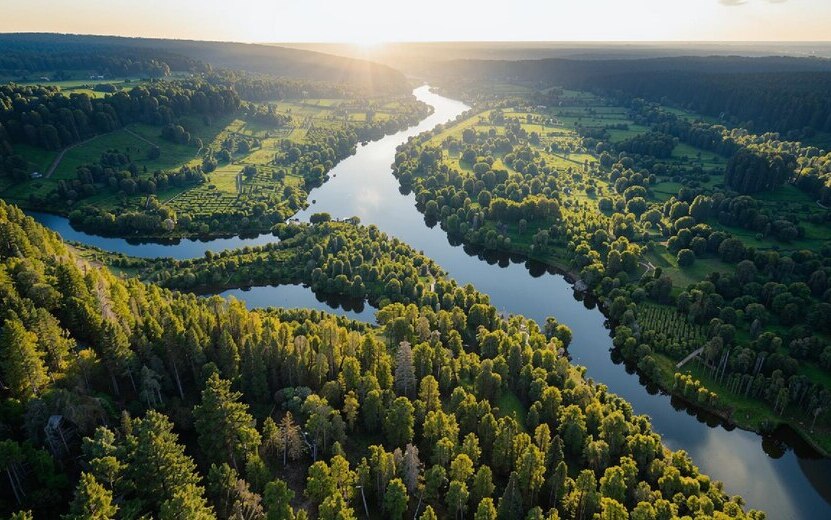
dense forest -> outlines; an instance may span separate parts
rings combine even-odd
[[[758,132],[775,131],[790,133],[790,137],[800,138],[821,131],[831,131],[831,102],[825,94],[831,86],[831,60],[816,58],[788,58],[782,57],[748,58],[732,56],[728,57],[691,57],[612,60],[576,60],[556,59],[520,61],[488,61],[462,60],[435,64],[434,71],[444,81],[517,81],[603,92],[608,95],[622,95],[632,98],[646,98],[654,101],[667,102]]]
[[[24,86],[12,84],[0,86],[0,147],[6,156],[13,155],[13,144],[20,143],[52,150],[57,150],[97,134],[112,131],[129,123],[138,121],[159,126],[170,124],[187,115],[214,116],[234,111],[240,106],[239,96],[232,88],[216,86],[200,79],[174,82],[159,82],[148,87],[140,86],[127,91],[120,91],[102,98],[93,98],[83,93],[66,96],[59,88],[44,86]],[[0,173],[20,180],[29,173],[13,168],[21,159],[12,157],[7,160],[6,170]]]
[[[700,474],[684,451],[668,452],[645,418],[601,385],[587,383],[561,353],[564,331],[553,322],[544,329],[520,317],[501,319],[483,294],[443,281],[433,288],[419,280],[416,293],[435,298],[442,305],[421,305],[407,293],[380,308],[377,328],[313,312],[248,311],[238,302],[184,295],[116,276],[84,261],[72,250],[13,206],[0,203],[0,292],[0,367],[3,383],[2,465],[9,484],[2,491],[3,511],[30,510],[39,516],[65,513],[68,518],[230,518],[356,518],[363,507],[389,518],[474,515],[478,518],[554,518],[711,516],[717,518],[764,518],[760,512],[743,513],[740,499],[727,497],[720,484]],[[323,224],[319,231],[291,230],[319,243],[312,248],[320,269],[344,270],[361,253],[344,247],[351,241],[389,252],[365,260],[392,281],[401,263],[388,264],[392,252],[415,258],[415,253],[370,229]],[[353,283],[357,274],[343,275]]]
[[[713,188],[701,181],[721,173],[672,163],[663,143],[706,133],[702,131],[680,132],[681,123],[657,122],[654,127],[672,134],[651,131],[610,144],[593,137],[581,139],[601,151],[597,161],[563,161],[562,133],[529,131],[526,127],[539,128],[534,109],[518,101],[520,108],[504,108],[504,103],[483,104],[454,122],[465,130],[443,126],[417,137],[398,150],[394,172],[404,189],[414,192],[417,205],[428,222],[437,221],[453,237],[488,249],[522,254],[569,270],[597,295],[615,326],[615,343],[623,357],[652,379],[685,398],[730,417],[734,394],[765,402],[772,412],[753,427],[768,431],[781,419],[827,425],[831,394],[822,377],[807,377],[810,370],[831,371],[831,345],[827,323],[831,322],[831,250],[827,243],[813,250],[797,248],[788,252],[754,247],[728,230],[742,228],[782,245],[805,238],[805,225],[828,226],[828,213],[806,200],[812,218],[775,210],[744,193],[780,188],[795,172],[797,146],[750,134],[714,128],[707,149],[739,150],[726,164],[726,189]],[[679,360],[703,346],[701,380],[661,368],[662,359]],[[706,270],[692,283],[675,281],[700,262],[719,268]],[[655,191],[660,182],[679,182],[681,189],[660,200]],[[818,163],[819,155],[798,153],[808,165]],[[643,113],[644,105],[636,105],[635,115]]]

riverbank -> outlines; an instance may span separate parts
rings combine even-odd
[[[663,358],[664,362],[656,363],[658,377],[652,376],[637,367],[636,360],[628,360],[640,376],[652,383],[669,395],[682,400],[693,407],[720,418],[726,425],[761,435],[768,435],[783,427],[790,428],[817,456],[831,457],[831,434],[816,435],[806,430],[805,425],[793,420],[783,420],[772,413],[765,404],[757,400],[742,399],[738,396],[732,396],[725,388],[709,378],[706,373],[699,373],[689,370],[679,372],[673,369],[677,361],[663,354],[653,353],[654,357]],[[517,246],[507,248],[487,249],[484,245],[466,240],[462,237],[456,237],[466,245],[492,251],[498,254],[519,255],[531,261],[543,263],[549,268],[561,274],[573,287],[575,291],[583,293],[595,299],[598,303],[598,307],[608,321],[612,323],[607,302],[592,291],[575,270],[567,263],[569,259],[557,249],[550,255],[530,255],[527,247]],[[714,390],[721,390],[717,403],[726,401],[735,405],[725,408],[709,404],[693,402],[673,388],[674,377],[676,373],[690,373],[698,379],[703,381],[706,388]],[[614,333],[617,326],[613,326],[609,329]]]

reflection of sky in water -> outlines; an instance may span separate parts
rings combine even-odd
[[[611,343],[604,316],[596,309],[588,310],[585,304],[575,300],[572,286],[561,277],[548,274],[533,277],[525,264],[499,259],[496,269],[497,257],[473,258],[460,246],[451,246],[446,235],[437,225],[430,229],[415,207],[413,194],[401,195],[397,181],[390,172],[396,146],[408,138],[456,116],[467,108],[463,104],[434,95],[424,87],[415,91],[419,98],[435,106],[435,113],[416,127],[358,148],[357,154],[344,160],[333,169],[331,179],[308,195],[317,202],[296,216],[304,221],[315,212],[328,212],[335,218],[360,217],[363,224],[373,224],[392,236],[396,236],[431,257],[461,284],[471,283],[491,297],[491,302],[502,312],[523,314],[542,323],[550,314],[572,329],[574,337],[570,352],[575,363],[587,366],[587,377],[606,384],[613,391],[632,403],[635,413],[650,415],[655,429],[671,449],[686,449],[701,470],[714,478],[726,482],[727,493],[742,495],[751,507],[766,509],[770,518],[831,518],[831,507],[818,494],[800,468],[795,454],[790,450],[778,459],[770,459],[761,448],[761,436],[739,430],[728,431],[720,426],[713,428],[700,421],[692,412],[674,409],[668,396],[650,394],[636,375],[627,373],[623,366],[614,364],[609,353]],[[233,295],[246,301],[249,307],[281,306],[288,307],[310,307],[372,322],[374,310],[367,305],[362,314],[321,302],[309,289],[298,285],[226,291],[224,295]],[[142,256],[174,256],[178,258],[201,256],[206,249],[217,250],[232,246],[233,242],[188,242],[172,247],[155,245],[127,246],[125,241],[117,239],[113,239],[111,249]],[[243,245],[271,242],[275,237],[261,236],[254,240],[229,239]],[[808,465],[819,475],[829,466],[826,460],[816,464],[809,460]]]
[[[103,237],[89,234],[73,229],[68,220],[64,217],[38,212],[26,212],[40,223],[58,232],[65,240],[78,242],[110,251],[115,251],[132,256],[145,258],[172,257],[178,259],[184,259],[204,256],[205,251],[221,251],[227,249],[266,244],[278,241],[275,236],[268,234],[260,235],[254,238],[246,238],[234,237],[205,240],[195,239],[183,239],[174,244],[151,242],[132,242],[121,238]]]
[[[784,460],[778,460],[759,456],[760,448],[760,439],[758,435],[742,431],[730,432],[732,442],[725,442],[725,431],[719,428],[702,428],[696,451],[699,455],[700,461],[696,461],[702,469],[712,461],[717,461],[718,478],[726,483],[737,482],[742,483],[742,494],[751,505],[763,499],[766,505],[769,518],[795,518],[791,512],[800,509],[796,494],[786,492],[784,480],[799,469],[795,467],[795,457],[791,456]],[[810,516],[810,511],[803,510],[803,514]],[[732,486],[727,485],[728,492],[732,491]],[[790,467],[788,471],[783,471],[783,467]],[[745,465],[744,461],[754,461]],[[676,449],[680,446],[671,446]]]

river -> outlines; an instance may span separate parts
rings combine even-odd
[[[359,216],[363,224],[374,224],[391,236],[396,236],[432,258],[461,284],[472,283],[477,289],[489,295],[493,304],[504,313],[522,314],[541,323],[550,315],[571,328],[574,337],[569,350],[575,363],[586,366],[588,377],[607,385],[609,389],[631,402],[636,413],[649,415],[654,428],[669,448],[686,450],[704,473],[724,482],[728,493],[742,495],[750,507],[766,510],[769,518],[796,519],[831,518],[831,460],[815,458],[799,439],[773,438],[725,426],[717,419],[689,409],[675,399],[643,384],[638,375],[625,368],[610,352],[612,344],[605,318],[589,298],[582,297],[563,276],[542,266],[504,255],[485,254],[449,242],[448,237],[438,226],[429,227],[416,208],[413,194],[402,194],[390,170],[397,146],[411,137],[453,119],[469,108],[463,103],[434,94],[425,86],[413,91],[418,98],[434,107],[434,113],[413,127],[359,147],[357,153],[336,165],[326,183],[312,191],[308,199],[316,201],[296,217],[306,221],[312,213],[326,211],[336,218]],[[183,240],[175,244],[137,243],[122,239],[97,237],[72,229],[65,218],[36,213],[35,218],[62,234],[64,238],[135,256],[188,258],[227,248],[266,243],[277,239],[268,235],[247,239],[238,237],[211,241]],[[309,307],[338,313],[371,322],[374,308],[317,297],[303,286],[279,286],[226,291],[222,295],[232,295],[247,302],[250,307],[278,306]]]

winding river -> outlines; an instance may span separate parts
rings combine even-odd
[[[586,366],[588,377],[607,385],[609,389],[631,402],[636,413],[650,415],[653,425],[669,448],[687,450],[704,473],[723,481],[729,493],[742,495],[751,507],[765,510],[772,519],[800,519],[831,518],[831,460],[814,457],[799,439],[782,434],[770,438],[726,426],[722,422],[644,384],[637,375],[614,357],[607,321],[591,300],[576,292],[570,283],[556,272],[518,258],[482,253],[449,242],[448,237],[438,226],[430,227],[415,207],[414,194],[402,194],[390,168],[397,147],[411,137],[453,119],[468,108],[465,104],[431,93],[426,85],[413,91],[419,99],[433,106],[435,112],[416,126],[360,147],[356,154],[342,161],[330,173],[330,180],[309,195],[315,202],[296,217],[306,221],[312,213],[326,211],[336,218],[359,216],[363,224],[374,224],[389,235],[396,236],[430,256],[461,284],[471,283],[490,296],[493,304],[504,313],[522,314],[541,322],[549,315],[573,329],[573,340],[569,350],[575,363]],[[231,247],[262,244],[277,239],[268,235],[248,239],[237,237],[210,241],[184,240],[174,244],[144,243],[94,236],[73,230],[65,218],[38,213],[32,216],[68,239],[135,256],[188,258]],[[319,297],[300,285],[230,290],[223,293],[246,301],[250,307],[280,306],[317,308],[372,322],[374,309],[369,306]]]

